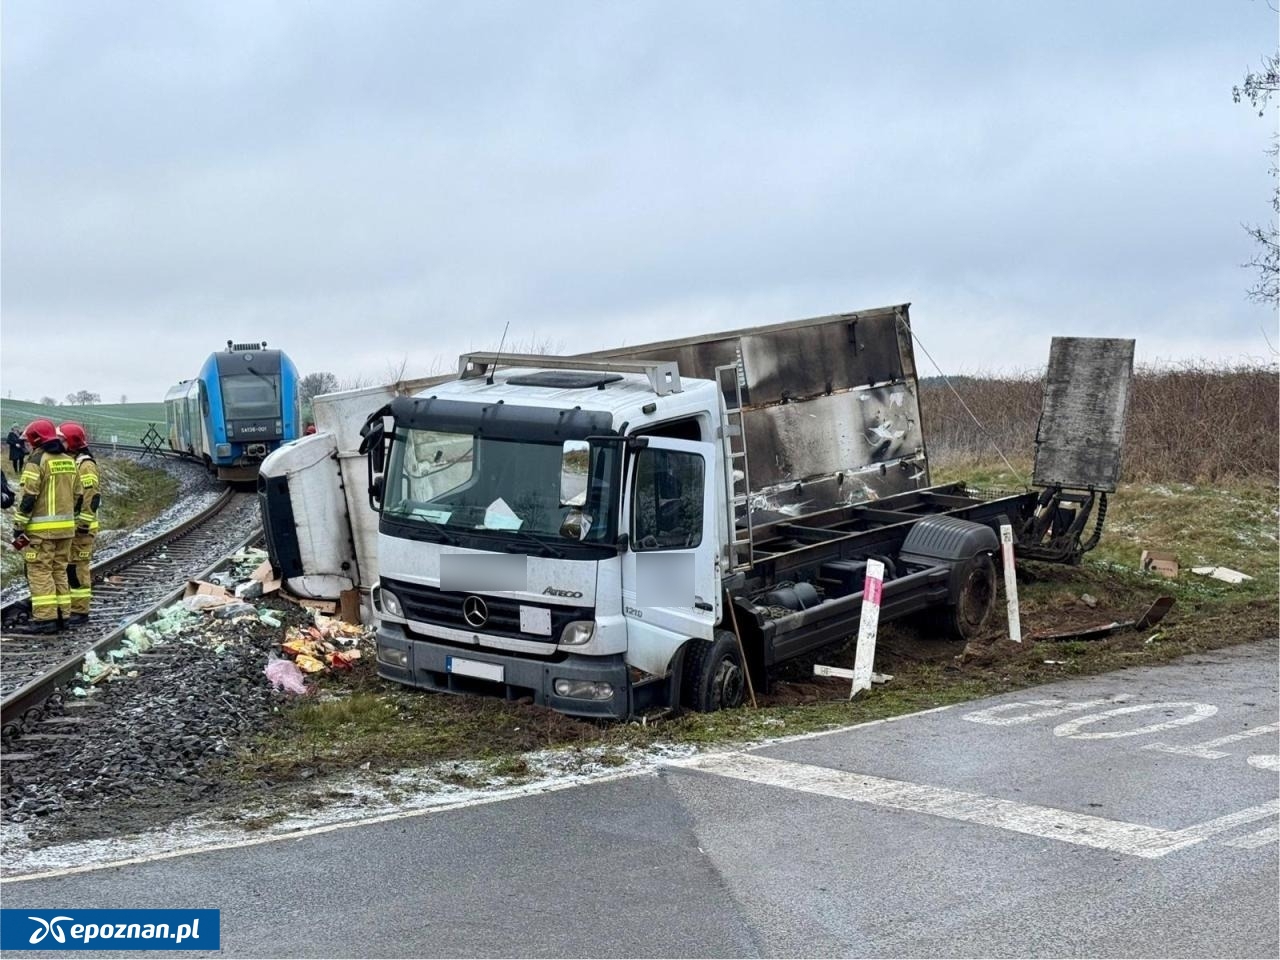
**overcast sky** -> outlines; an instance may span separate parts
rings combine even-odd
[[[508,319],[513,340],[569,352],[909,301],[916,331],[948,373],[1040,366],[1053,334],[1136,336],[1140,359],[1270,357],[1263,330],[1276,342],[1274,310],[1248,302],[1250,241],[1241,226],[1270,216],[1266,145],[1275,120],[1232,102],[1231,87],[1276,44],[1277,16],[1262,0],[1183,2],[582,2],[127,2],[8,0],[3,4],[2,393],[29,400],[86,388],[108,399],[157,400],[227,339],[263,339],[290,352],[300,369],[382,381],[393,366],[418,375],[467,348],[494,348]]]

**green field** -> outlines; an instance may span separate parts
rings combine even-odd
[[[2,400],[0,404],[0,423],[5,433],[15,423],[22,429],[34,419],[47,418],[57,424],[70,420],[81,424],[86,430],[92,443],[101,446],[109,445],[114,435],[119,443],[137,444],[153,422],[163,437],[165,431],[164,403],[99,404],[83,406],[60,405],[46,406],[33,402],[17,400]]]

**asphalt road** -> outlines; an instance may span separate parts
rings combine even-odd
[[[2,885],[4,907],[220,907],[223,954],[235,956],[1204,956],[1274,957],[1280,954],[1277,648],[1273,642],[1047,687],[742,753],[713,755],[644,775],[552,793],[241,848]]]

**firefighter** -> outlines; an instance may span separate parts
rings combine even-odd
[[[15,538],[12,545],[23,554],[31,596],[32,622],[29,632],[43,634],[57,632],[59,616],[69,616],[71,601],[67,570],[76,529],[76,501],[84,495],[74,459],[67,454],[52,422],[45,418],[30,423],[23,434],[31,450],[20,479],[21,498],[13,519]]]
[[[92,582],[90,566],[95,540],[99,527],[98,513],[101,502],[101,482],[98,469],[83,427],[75,422],[65,422],[56,429],[67,451],[74,458],[83,494],[76,500],[75,533],[71,549],[71,560],[66,569],[70,591],[70,610],[69,625],[77,625],[88,621],[92,596]]]

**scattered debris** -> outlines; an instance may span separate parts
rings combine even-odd
[[[82,676],[87,683],[93,685],[107,678],[115,669],[114,665],[102,663],[96,653],[90,650],[86,655],[82,669]]]
[[[1086,593],[1080,595],[1080,600],[1087,606],[1095,609],[1098,603],[1097,599],[1090,594]]]
[[[1140,630],[1146,629],[1161,621],[1174,604],[1174,597],[1162,596],[1156,599],[1137,619],[1075,628],[1069,630],[1053,632],[1044,632],[1033,635],[1032,639],[1050,641],[1099,639],[1110,635],[1120,630],[1132,628]]]
[[[213,616],[222,619],[232,619],[250,615],[257,616],[257,609],[250,604],[240,601],[234,601],[209,609]]]
[[[250,580],[237,585],[234,592],[235,596],[240,599],[257,599],[262,597],[263,593],[263,586],[260,581]]]
[[[1222,566],[1204,566],[1190,568],[1196,574],[1210,577],[1231,584],[1238,584],[1255,578],[1251,576]]]
[[[302,672],[317,673],[332,669],[342,671],[350,670],[354,664],[362,655],[358,645],[368,638],[368,631],[363,626],[350,624],[334,618],[327,617],[317,611],[313,611],[313,626],[290,626],[281,645],[282,654],[293,659]]]
[[[843,668],[814,664],[813,669],[814,676],[833,677],[852,680],[854,675],[854,670],[850,668]],[[883,684],[892,680],[894,675],[872,672],[869,678],[873,684]]]
[[[297,695],[303,695],[309,692],[298,665],[287,659],[279,658],[272,654],[269,658],[263,672],[274,689]]]
[[[187,584],[182,601],[183,605],[192,612],[205,610],[224,605],[232,601],[233,595],[220,583],[204,581],[190,580]]]
[[[1143,550],[1140,559],[1140,569],[1145,572],[1150,572],[1169,579],[1177,579],[1179,572],[1179,566],[1176,554],[1166,550]]]

